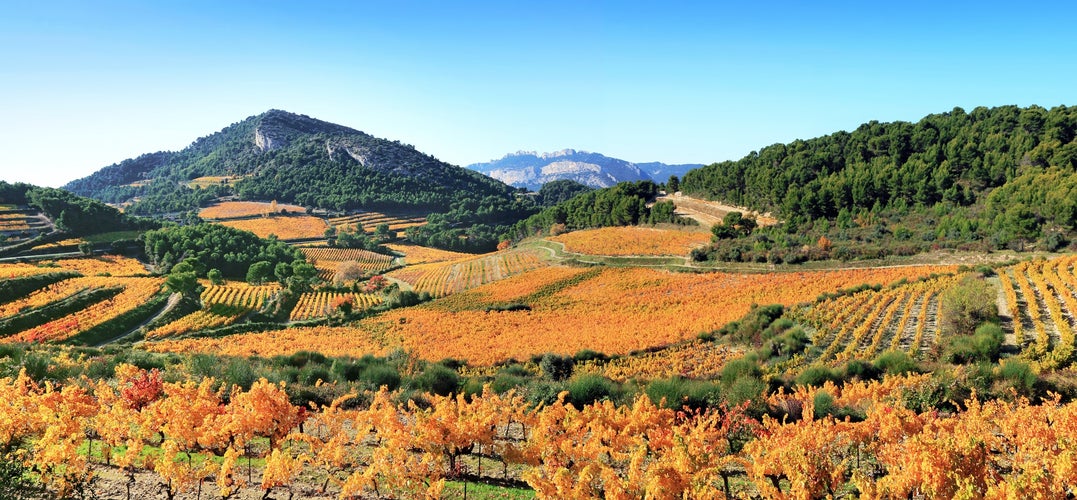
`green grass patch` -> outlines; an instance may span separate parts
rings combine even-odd
[[[481,483],[467,482],[466,487],[467,499],[484,500],[504,500],[531,499],[535,498],[535,491],[530,489],[506,487]],[[460,499],[464,498],[465,482],[448,481],[443,492],[443,498],[452,499]]]
[[[134,240],[139,236],[140,232],[138,231],[115,231],[96,234],[82,237],[83,239],[91,243],[97,244],[104,243],[109,243],[121,240]]]

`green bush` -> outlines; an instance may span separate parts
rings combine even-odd
[[[429,364],[416,380],[418,387],[423,390],[439,395],[448,395],[457,391],[459,386],[459,377],[457,372],[439,364]]]
[[[832,395],[824,391],[818,391],[813,398],[813,406],[814,418],[817,419],[827,416],[834,415],[836,411],[836,404]]]
[[[840,381],[840,377],[831,369],[823,365],[815,364],[804,369],[795,379],[796,384],[806,386],[822,386],[826,381],[836,382]]]
[[[918,364],[908,354],[902,351],[892,350],[887,350],[877,356],[873,362],[874,366],[879,372],[894,375],[898,375],[918,371]]]
[[[333,380],[332,376],[329,370],[323,367],[317,366],[313,366],[301,371],[299,381],[304,384],[312,386],[316,386],[319,380],[323,382],[332,382]]]
[[[400,375],[396,369],[390,366],[382,364],[375,364],[365,368],[361,373],[359,379],[369,383],[373,388],[378,389],[383,386],[387,387],[390,391],[395,390],[400,387],[402,379]]]
[[[655,380],[647,385],[645,392],[654,403],[669,408],[679,410],[686,406],[691,409],[702,409],[716,405],[721,399],[720,389],[716,384],[705,381],[688,380],[678,377]]]
[[[855,378],[862,380],[873,380],[878,379],[880,372],[874,365],[862,360],[851,360],[844,366],[844,380],[851,380]]]
[[[562,381],[568,379],[572,374],[575,362],[573,358],[569,356],[561,356],[550,353],[543,355],[539,363],[540,368],[544,375],[548,378],[555,381]]]
[[[761,370],[755,360],[748,357],[742,357],[737,359],[727,362],[720,372],[719,379],[723,387],[731,387],[733,383],[742,378],[758,378],[761,374]]]
[[[1008,382],[1020,393],[1027,395],[1031,393],[1038,378],[1029,364],[1021,360],[1013,359],[1008,359],[1002,363],[999,369],[999,377]]]
[[[991,323],[985,323],[976,329],[974,335],[956,335],[947,337],[944,346],[941,360],[948,363],[965,364],[980,362],[992,362],[998,360],[1004,340],[1004,333],[998,325]]]
[[[567,389],[569,392],[568,401],[578,408],[596,401],[608,398],[613,394],[613,385],[610,380],[598,375],[590,374],[583,374],[569,380],[567,384]]]

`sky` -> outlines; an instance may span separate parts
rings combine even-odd
[[[419,150],[459,166],[489,160],[517,151],[587,150],[635,162],[704,163],[736,159],[770,144],[820,136],[871,121],[915,121],[927,114],[1002,105],[1077,106],[1077,38],[1070,23],[1077,18],[1077,2],[708,2],[556,1],[531,2],[359,1],[4,1],[0,5],[0,180],[58,186],[114,163],[149,152],[181,149],[200,137],[270,109],[281,109],[352,127],[377,136],[414,145]]]

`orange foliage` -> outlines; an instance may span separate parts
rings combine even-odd
[[[534,269],[546,266],[546,263],[540,260],[536,252],[532,250],[514,250],[482,255],[452,262],[423,264],[409,267],[389,273],[387,277],[393,278],[409,283],[419,292],[426,292],[438,297],[462,291],[499,280]]]
[[[206,219],[225,219],[241,217],[260,216],[264,216],[271,213],[271,209],[275,208],[273,215],[279,215],[280,210],[285,210],[290,213],[305,213],[305,208],[295,205],[264,202],[236,201],[218,203],[202,209],[199,213],[199,217]]]
[[[400,346],[426,359],[459,358],[476,365],[492,364],[510,358],[521,359],[547,352],[570,354],[586,348],[613,355],[677,342],[717,328],[746,314],[752,304],[793,304],[808,301],[820,294],[865,283],[890,283],[902,278],[915,278],[933,273],[953,271],[953,267],[918,266],[894,268],[762,274],[680,274],[644,269],[598,268],[559,280],[547,274],[542,282],[549,286],[527,285],[543,293],[533,295],[529,311],[488,311],[489,307],[501,302],[488,299],[500,295],[498,282],[444,300],[409,308],[394,310],[361,321],[354,326],[331,329],[332,343],[321,330],[306,344],[300,340],[301,330],[237,335],[228,338],[225,346],[209,339],[153,346],[154,350],[167,351],[203,350],[199,342],[213,343],[212,349],[236,349],[228,352],[268,355],[284,354],[324,347],[334,354],[360,355]],[[527,275],[504,282],[516,295],[529,289],[519,285],[527,280]]]
[[[661,229],[640,227],[607,227],[605,228],[575,231],[551,237],[548,240],[562,243],[568,252],[593,255],[628,256],[652,256],[673,255],[677,256],[686,255],[690,250],[710,242],[711,237],[710,233],[697,231]]]
[[[303,215],[299,216],[274,217],[249,219],[228,220],[219,223],[223,225],[237,229],[251,232],[263,238],[274,235],[283,240],[313,238],[323,238],[326,227],[324,220],[310,216]]]
[[[409,265],[413,265],[437,262],[451,261],[470,258],[474,257],[474,255],[465,253],[455,252],[411,244],[395,244],[392,243],[384,245],[394,252],[405,255],[405,262]]]
[[[146,302],[160,291],[164,279],[156,278],[119,278],[97,277],[94,285],[100,287],[123,286],[123,291],[114,297],[99,302],[77,312],[7,337],[0,339],[3,343],[18,342],[57,342],[67,339],[114,318]]]

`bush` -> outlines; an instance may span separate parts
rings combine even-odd
[[[235,358],[229,361],[225,366],[222,372],[220,372],[220,378],[226,387],[236,386],[248,391],[255,381],[256,377],[252,365],[248,360]]]
[[[365,367],[365,365],[352,360],[338,359],[332,363],[330,370],[335,374],[337,379],[343,380],[349,382],[353,382],[358,381]]]
[[[732,405],[739,405],[749,401],[754,402],[757,407],[762,405],[762,397],[767,386],[758,378],[750,377],[740,377],[725,391],[725,400]]]
[[[397,370],[390,366],[386,365],[372,365],[365,368],[362,372],[359,378],[364,381],[368,382],[372,387],[379,389],[384,385],[390,391],[395,390],[400,387],[402,379]],[[448,392],[456,389],[454,388]]]
[[[541,359],[539,363],[540,368],[544,375],[548,378],[555,381],[560,381],[568,379],[572,374],[575,362],[573,358],[568,356],[561,356],[550,353],[546,353]]]
[[[716,384],[704,381],[687,380],[679,377],[655,380],[646,386],[645,393],[654,403],[672,409],[679,410],[685,407],[697,410],[713,406],[721,400],[719,388]]]
[[[808,367],[799,374],[795,380],[796,384],[807,386],[822,386],[826,381],[836,382],[840,381],[840,377],[829,368],[823,365],[816,364]]]
[[[304,384],[312,386],[318,385],[318,381],[327,382],[332,382],[333,379],[328,369],[316,365],[305,370],[300,373],[299,381]]]
[[[878,379],[880,372],[876,367],[869,363],[862,360],[852,360],[845,365],[844,372],[844,380],[851,380],[858,377],[861,380],[871,380]]]
[[[940,307],[942,311],[939,316],[939,322],[940,330],[947,334],[972,334],[979,325],[991,321],[997,321],[997,292],[993,287],[981,278],[966,277],[958,284],[942,293],[940,297]]]
[[[523,387],[527,383],[527,379],[507,373],[503,372],[496,375],[490,385],[492,390],[497,393],[504,393],[515,388]]]
[[[578,408],[596,401],[608,398],[613,394],[613,385],[610,380],[598,375],[588,374],[584,374],[573,378],[568,382],[567,389],[569,392],[568,401]]]
[[[876,357],[873,363],[874,367],[880,372],[893,375],[898,375],[918,371],[918,364],[908,354],[902,351],[891,350],[887,350]]]
[[[719,375],[719,379],[723,387],[730,387],[738,380],[742,378],[757,378],[761,375],[761,371],[755,360],[747,357],[743,357],[727,362]]]
[[[833,396],[824,391],[818,391],[813,398],[813,406],[814,418],[818,419],[826,416],[835,414],[836,406]]]
[[[416,380],[418,387],[431,393],[444,396],[449,395],[457,391],[459,387],[459,377],[457,372],[439,364],[429,364],[426,368]]]
[[[941,358],[945,362],[959,364],[966,364],[978,362],[992,362],[998,360],[1004,340],[1004,333],[1000,327],[992,323],[986,323],[977,328],[975,333],[970,336],[960,335],[947,337]]]
[[[1031,394],[1033,388],[1038,378],[1029,364],[1023,361],[1014,359],[1009,359],[1002,363],[999,369],[999,377],[1008,382],[1020,393],[1026,395]]]

